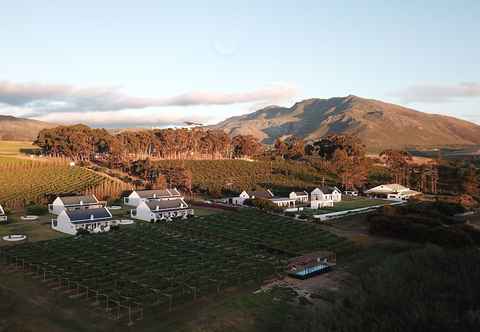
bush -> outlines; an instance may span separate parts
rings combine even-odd
[[[480,255],[477,250],[459,251],[446,250],[435,247],[426,248],[398,255],[387,259],[380,265],[363,274],[354,289],[349,289],[343,300],[336,303],[332,309],[324,312],[314,320],[323,326],[309,329],[311,331],[375,332],[408,331],[480,331],[480,322],[478,315],[480,308],[480,285],[477,280],[480,276]]]
[[[256,198],[254,199],[249,199],[244,202],[246,205],[255,207],[261,210],[266,211],[272,212],[279,213],[283,211],[283,209],[279,207],[269,200],[267,199],[260,198]]]
[[[28,215],[36,215],[38,216],[45,215],[49,212],[47,207],[40,205],[34,204],[30,204],[32,205],[28,205],[25,210]]]

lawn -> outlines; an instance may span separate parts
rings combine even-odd
[[[359,198],[348,198],[334,204],[334,207],[329,207],[316,210],[306,209],[305,212],[309,214],[324,214],[334,212],[338,212],[368,207],[373,206],[382,205],[386,205],[391,203],[391,201],[381,200],[377,199]]]

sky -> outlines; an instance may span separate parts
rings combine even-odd
[[[442,1],[301,1],[264,0],[260,1],[172,1],[152,0],[14,1],[0,0],[0,113],[66,124],[83,123],[97,127],[147,127],[177,125],[190,121],[212,124],[231,116],[248,113],[271,104],[287,106],[304,99],[354,95],[395,103],[422,111],[453,116],[480,124],[480,0]]]

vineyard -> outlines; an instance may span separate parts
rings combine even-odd
[[[222,190],[239,191],[252,188],[259,186],[288,191],[288,190],[304,188],[312,188],[321,184],[324,179],[327,181],[332,180],[332,175],[321,172],[305,163],[289,161],[265,161],[227,160],[189,160],[183,161],[166,160],[157,162],[160,168],[179,167],[184,167],[192,172],[192,184],[195,191],[202,192],[221,192]]]
[[[281,275],[285,269],[287,259],[305,252],[321,249],[335,250],[344,254],[351,251],[353,245],[349,241],[317,228],[313,225],[300,223],[288,219],[250,211],[250,212],[217,214],[169,224],[138,224],[105,234],[80,237],[70,237],[9,247],[1,251],[1,262],[6,263],[12,268],[19,269],[42,281],[50,287],[63,294],[91,304],[106,313],[109,318],[130,323],[148,313],[171,311],[177,305],[232,287],[251,282],[258,284],[267,278]]]
[[[47,203],[49,196],[64,193],[83,193],[85,192],[99,194],[99,198],[111,194],[117,194],[126,189],[124,185],[118,181],[114,181],[96,173],[80,167],[71,167],[67,161],[62,159],[36,160],[14,158],[4,157],[0,157],[0,203],[9,208],[19,208],[30,202],[43,204]]]

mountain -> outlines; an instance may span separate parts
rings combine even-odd
[[[251,134],[265,143],[271,143],[278,137],[283,137],[294,134],[307,140],[314,140],[329,134],[352,134],[358,136],[367,146],[371,150],[376,150],[388,148],[400,148],[408,146],[424,147],[431,146],[462,145],[480,144],[480,126],[470,122],[447,116],[423,113],[415,110],[376,100],[362,98],[352,95],[345,97],[338,97],[327,99],[310,99],[299,102],[289,108],[274,106],[267,107],[250,114],[230,118],[212,127],[222,129],[232,136],[239,134]]]
[[[52,128],[58,126],[55,124],[40,121],[22,118],[16,118],[18,117],[0,115],[0,140],[25,141],[33,141],[37,136],[40,130],[47,128]]]

